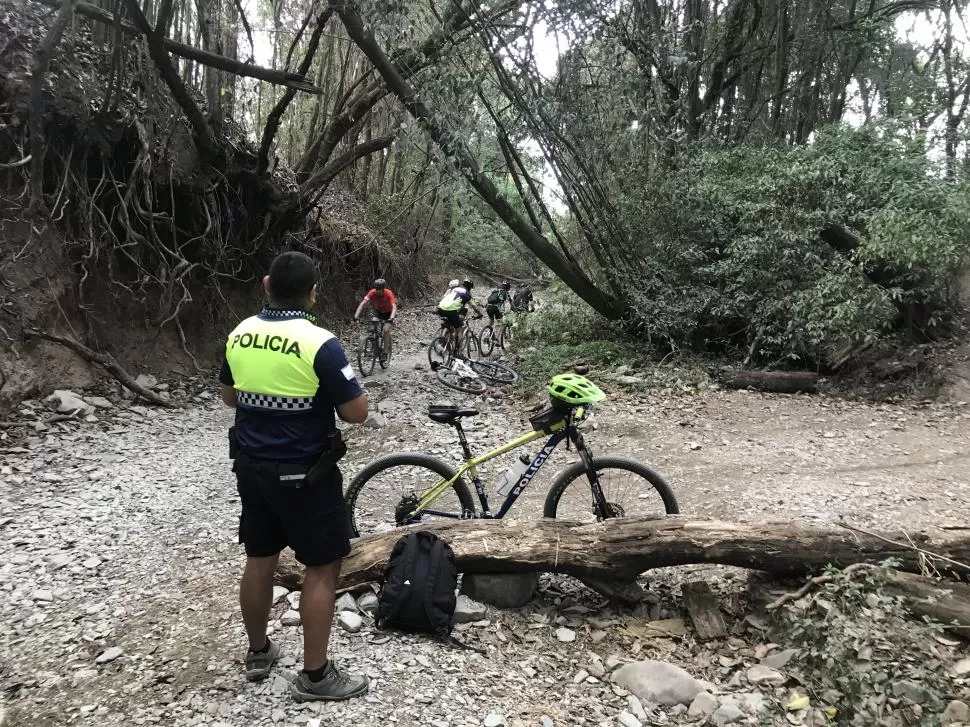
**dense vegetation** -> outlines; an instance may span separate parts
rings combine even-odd
[[[158,289],[166,302],[162,323],[191,312],[193,285],[246,277],[279,248],[296,246],[315,254],[334,281],[359,280],[380,273],[414,285],[443,261],[493,275],[557,278],[576,296],[554,306],[571,324],[546,325],[552,339],[593,329],[632,333],[661,353],[683,348],[716,351],[750,363],[837,365],[854,349],[896,332],[931,338],[947,329],[970,238],[968,113],[970,62],[963,0],[807,0],[622,0],[455,0],[414,3],[230,0],[99,0],[98,5],[42,0],[58,12],[27,4],[44,33],[37,31],[28,108],[8,87],[3,100],[10,122],[3,127],[3,150],[33,152],[31,161],[14,167],[31,181],[32,212],[51,213],[93,240],[82,264],[108,269],[117,283]],[[83,45],[98,116],[76,133],[58,135],[58,86],[41,81],[64,70],[58,47],[75,63]],[[86,203],[58,210],[65,189]],[[142,101],[139,83],[159,93]],[[115,15],[127,23],[108,29]]]

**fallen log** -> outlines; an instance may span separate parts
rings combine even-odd
[[[816,393],[818,389],[819,374],[807,371],[757,371],[723,370],[720,376],[720,381],[723,386],[733,389],[754,389],[759,391],[775,393]]]
[[[550,519],[534,521],[498,520],[472,520],[424,524],[363,537],[354,541],[350,555],[344,560],[338,588],[345,591],[380,579],[394,544],[406,532],[417,529],[433,531],[452,545],[460,571],[469,573],[552,572],[572,575],[594,586],[597,581],[606,583],[631,582],[648,569],[691,564],[712,563],[761,570],[786,578],[821,571],[827,564],[842,567],[858,563],[879,564],[892,557],[902,571],[921,572],[934,553],[948,560],[936,562],[937,569],[966,579],[970,573],[970,528],[937,535],[902,533],[875,533],[838,527],[820,528],[784,523],[753,524],[668,517],[659,519],[625,518],[590,524]],[[300,589],[303,571],[290,556],[282,558],[276,574],[277,582],[291,589]]]
[[[29,337],[41,338],[61,345],[71,350],[86,360],[102,367],[124,386],[147,401],[165,407],[178,407],[178,404],[139,384],[110,354],[95,351],[81,343],[71,338],[35,329],[25,329],[24,334]]]

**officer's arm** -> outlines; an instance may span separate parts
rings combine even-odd
[[[369,402],[366,394],[363,394],[335,408],[341,420],[350,423],[363,423],[367,418],[369,411]]]
[[[221,385],[221,395],[223,403],[227,406],[232,408],[236,408],[237,398],[236,390],[232,386]]]

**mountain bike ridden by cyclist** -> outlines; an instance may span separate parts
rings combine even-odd
[[[511,301],[511,310],[519,312],[530,312],[535,310],[534,295],[530,286],[526,285],[518,288],[512,296]]]
[[[510,292],[511,286],[510,282],[504,282],[500,287],[492,290],[487,297],[485,310],[489,317],[490,323],[493,327],[494,332],[496,336],[500,335],[501,330],[504,325],[502,321],[504,309],[507,305],[511,310]]]
[[[474,309],[478,318],[482,318],[482,311],[472,300],[471,291],[474,285],[470,279],[466,278],[457,286],[448,290],[440,301],[436,311],[448,328],[447,338],[450,344],[452,333],[458,334],[456,349],[460,350],[463,341],[468,305]]]
[[[397,311],[396,298],[390,288],[387,287],[385,279],[379,278],[374,281],[372,288],[361,301],[355,313],[354,318],[356,322],[366,306],[370,305],[376,317],[383,321],[383,351],[381,355],[382,363],[386,362],[388,354],[391,350],[391,332]]]

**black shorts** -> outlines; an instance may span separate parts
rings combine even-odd
[[[438,313],[445,324],[453,328],[458,329],[462,327],[464,323],[459,311],[446,311],[438,308]]]
[[[239,524],[239,542],[244,544],[247,557],[267,557],[275,555],[288,546],[293,550],[298,561],[307,566],[321,566],[343,558],[350,552],[350,521],[342,490],[342,477],[337,467],[323,482],[299,488],[287,485],[286,476],[295,477],[304,464],[255,459],[240,452],[233,465],[242,506]]]
[[[381,320],[387,322],[391,322],[391,311],[386,312],[374,311],[374,315]]]
[[[486,305],[486,312],[492,320],[501,320],[503,317],[503,313],[501,308],[496,305]]]

